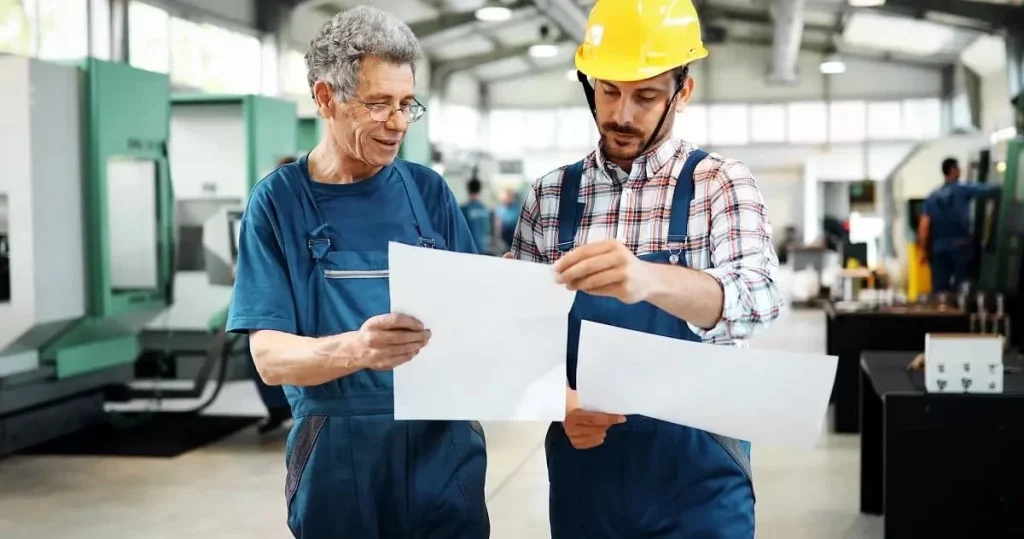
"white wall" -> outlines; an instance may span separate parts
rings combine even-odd
[[[802,51],[798,60],[799,82],[793,85],[774,85],[769,83],[766,76],[771,50],[768,46],[729,44],[710,47],[710,56],[694,65],[692,71],[696,84],[695,102],[751,102],[826,99],[828,95],[833,99],[875,99],[940,96],[942,92],[942,70],[937,68],[890,63],[850,57],[844,58],[847,68],[845,73],[826,77],[818,72],[822,54]],[[577,106],[585,103],[579,84],[568,80],[562,70],[490,85],[492,107],[514,107]]]

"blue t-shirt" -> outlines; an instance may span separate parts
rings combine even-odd
[[[490,247],[492,232],[493,215],[491,210],[483,203],[478,200],[473,200],[461,206],[462,212],[466,220],[472,234],[477,249],[482,252],[488,252]]]
[[[227,325],[228,331],[243,333],[248,331],[266,329],[304,335],[303,326],[309,323],[309,278],[315,266],[306,245],[310,232],[321,224],[317,216],[302,203],[304,195],[291,186],[303,182],[310,186],[317,207],[330,228],[326,232],[335,251],[387,251],[388,242],[416,224],[401,176],[391,164],[374,176],[354,184],[325,184],[312,181],[308,175],[307,156],[299,160],[276,169],[255,186],[241,222],[236,280]],[[404,162],[422,199],[435,233],[442,237],[450,251],[477,253],[471,234],[456,200],[443,179],[431,169],[414,163]]]
[[[966,184],[952,182],[945,184],[927,197],[924,204],[923,213],[931,219],[930,229],[931,245],[932,252],[941,252],[953,250],[970,244],[971,226],[970,220],[971,210],[970,202],[975,197],[994,190],[995,188],[976,183]]]

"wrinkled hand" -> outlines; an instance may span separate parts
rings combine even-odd
[[[404,315],[391,313],[373,317],[367,320],[358,331],[357,348],[356,354],[360,365],[364,368],[382,371],[391,370],[400,365],[411,360],[429,341],[431,334],[417,319]]]
[[[557,281],[571,290],[577,290],[596,295],[613,297],[627,304],[638,303],[648,296],[648,288],[647,265],[633,254],[625,245],[614,239],[610,239],[576,248],[557,261],[554,265]]]
[[[579,450],[591,449],[600,445],[605,441],[607,431],[611,426],[624,423],[627,419],[623,416],[583,410],[579,404],[576,391],[566,388],[566,417],[563,423],[563,428],[573,447]]]

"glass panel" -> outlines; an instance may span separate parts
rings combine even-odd
[[[551,111],[528,111],[524,113],[524,147],[530,149],[552,150],[555,145],[556,115]]]
[[[749,143],[749,126],[748,107],[744,104],[715,104],[710,107],[710,115],[708,124],[710,128],[710,140],[711,144],[735,145],[744,145]]]
[[[306,96],[310,95],[310,88],[307,80],[308,72],[303,53],[292,50],[287,53],[285,61],[285,80],[283,84],[285,92],[289,94]],[[431,112],[437,109],[431,106]]]
[[[904,137],[913,140],[923,140],[937,138],[942,135],[942,101],[938,98],[926,98],[924,99],[908,99],[903,102],[902,132]]]
[[[30,56],[32,52],[32,38],[31,23],[23,0],[0,1],[0,51],[21,56]]]
[[[138,2],[132,2],[129,6],[129,24],[130,28],[129,37],[129,56],[131,65],[138,68],[161,73],[168,73],[170,69],[170,17],[165,10]]]
[[[752,105],[750,110],[751,136],[751,141],[759,143],[781,143],[786,141],[787,134],[786,115],[786,105]]]
[[[170,34],[171,56],[170,60],[171,72],[171,80],[173,84],[198,89],[202,87],[203,79],[203,33],[200,26],[185,20],[171,17],[170,26]]]
[[[106,179],[107,208],[120,208],[129,200],[132,211],[107,211],[107,245],[109,252],[111,286],[114,291],[143,290],[154,290],[158,284],[158,209],[156,162],[151,160],[141,160],[125,158],[112,158],[107,162]]]
[[[708,144],[708,122],[707,107],[704,105],[688,105],[684,111],[676,116],[672,134],[676,137],[696,145]]]
[[[88,54],[88,3],[83,0],[74,1],[60,0],[36,0],[39,18],[39,46],[38,57],[42,59],[55,60],[71,60],[85,58]]]
[[[496,155],[505,155],[514,154],[522,150],[527,135],[524,129],[524,115],[522,111],[513,109],[495,110],[489,114],[489,142],[488,149]]]
[[[861,142],[866,138],[867,106],[865,101],[837,101],[830,103],[829,132],[829,137],[832,142]]]
[[[868,138],[872,140],[888,140],[899,139],[902,134],[902,124],[901,103],[898,101],[888,101],[886,102],[873,102],[868,104]]]
[[[826,120],[827,108],[825,102],[797,102],[788,104],[788,121],[787,130],[789,142],[799,144],[817,144],[827,142],[827,124]]]

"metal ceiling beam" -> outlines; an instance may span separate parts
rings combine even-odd
[[[774,22],[770,14],[764,11],[754,10],[740,9],[728,7],[718,7],[711,5],[700,11],[702,21],[706,20],[709,22],[739,22],[755,24],[772,25]],[[804,29],[807,30],[830,32],[835,31],[835,27],[830,25],[814,24],[804,23]]]
[[[583,43],[588,16],[579,5],[572,0],[532,0],[538,9],[558,25],[566,36],[577,43]]]
[[[482,78],[481,82],[485,84],[495,84],[520,80],[525,77],[529,77],[537,75],[544,75],[556,72],[564,73],[573,67],[573,61],[568,61],[565,63],[558,63],[533,69],[526,70],[498,77],[490,78]]]
[[[935,12],[982,21],[999,27],[1016,26],[1024,23],[1024,8],[1018,6],[961,0],[888,0],[882,5],[874,9],[892,12],[920,18],[927,12]]]
[[[418,22],[409,25],[417,37],[421,39],[457,28],[465,26],[472,26],[479,22],[476,18],[475,11],[461,12],[449,12],[441,11],[441,14],[436,18]],[[505,6],[513,10],[529,7],[534,3],[530,0],[517,0]]]

